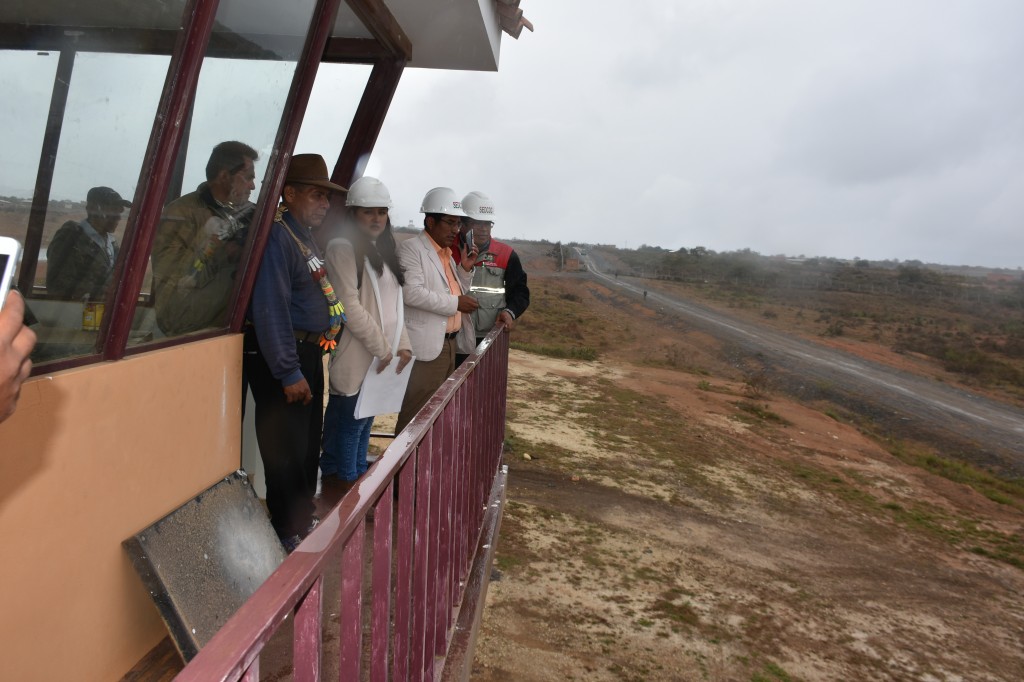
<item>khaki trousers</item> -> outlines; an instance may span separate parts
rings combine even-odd
[[[417,359],[413,366],[403,403],[397,420],[395,434],[401,433],[420,409],[426,404],[436,391],[454,371],[455,367],[456,338],[445,338],[438,357],[430,361],[422,361]]]

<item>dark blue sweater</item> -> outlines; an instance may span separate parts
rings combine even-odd
[[[287,228],[275,222],[272,226],[268,242],[257,276],[249,309],[248,318],[254,325],[260,350],[274,377],[280,380],[284,387],[303,379],[293,331],[324,332],[329,328],[329,313],[326,299],[319,285],[314,281],[306,261]],[[313,241],[308,228],[299,225],[288,212],[283,215],[294,232],[312,252],[320,256],[319,250]]]

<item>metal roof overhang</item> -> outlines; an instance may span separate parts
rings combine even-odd
[[[406,31],[414,48],[408,67],[462,70],[494,71],[498,69],[501,32],[495,0],[388,0],[386,4],[398,22]]]
[[[281,0],[166,0],[138,4],[137,0],[67,1],[10,0],[0,3],[0,49],[58,51],[69,66],[75,52],[175,54],[176,74],[167,80],[161,106],[168,111],[157,119],[147,153],[145,178],[139,186],[119,258],[125,265],[116,294],[108,301],[102,347],[94,354],[47,365],[48,372],[124,355],[157,219],[171,182],[171,167],[164,161],[175,158],[185,130],[200,68],[205,57],[297,61],[297,76],[289,92],[285,119],[273,146],[280,159],[272,164],[261,195],[262,210],[255,218],[229,315],[229,330],[240,331],[259,260],[266,239],[275,203],[262,200],[280,193],[289,156],[294,146],[320,61],[367,63],[375,65],[331,177],[344,186],[361,173],[360,162],[371,152],[403,70],[408,65],[422,68],[497,71],[502,29],[515,38],[523,27],[532,28],[518,10],[519,0],[318,0],[310,22]],[[56,124],[43,146],[25,249],[38,255],[64,104],[58,96],[62,82],[58,74],[50,120]],[[23,266],[22,272],[26,291],[33,287],[35,268]],[[131,349],[135,353],[155,349],[158,344]]]
[[[501,28],[496,0],[347,0],[339,8],[323,61],[373,61],[385,55],[405,57],[409,67],[461,70],[497,71],[499,59]],[[170,54],[180,26],[183,1],[173,0],[153,6],[120,0],[99,3],[32,3],[15,0],[0,7],[0,49],[58,50],[71,44],[80,51],[152,53]],[[294,59],[294,55],[268,53],[266,47],[275,44],[271,36],[261,35],[252,44],[264,46],[246,55],[238,48],[247,36],[256,37],[255,31],[265,32],[265,20],[250,33],[245,30],[253,22],[246,17],[274,15],[281,36],[303,36],[310,27],[278,0],[247,0],[247,2],[222,2],[211,36],[210,53],[215,56],[220,50],[237,57]]]

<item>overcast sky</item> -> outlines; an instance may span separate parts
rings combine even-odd
[[[761,252],[1019,267],[1024,257],[1024,0],[523,0],[523,8],[538,30],[516,41],[504,35],[499,73],[406,70],[366,173],[380,177],[393,191],[395,224],[420,223],[419,203],[429,187],[485,191],[497,204],[496,236],[673,248],[701,246],[720,251],[748,248]],[[108,184],[126,196],[133,196],[169,57],[81,53],[76,60],[51,197],[81,200],[91,185]],[[201,73],[184,190],[196,187],[210,147],[221,139],[242,139],[261,151],[257,174],[262,178],[293,64],[214,60]],[[4,52],[0,79],[0,195],[31,196],[57,54]],[[320,152],[334,163],[369,71],[368,66],[323,66],[295,152]]]
[[[380,176],[395,195],[394,222],[420,221],[419,201],[430,186],[449,185],[460,194],[476,189],[489,194],[497,204],[496,236],[680,248],[701,245],[719,251],[749,248],[761,252],[1008,266],[1024,266],[1024,2],[1012,0],[634,0],[630,2],[523,0],[522,7],[537,29],[516,41],[504,36],[499,73],[471,73],[406,70],[367,173]]]

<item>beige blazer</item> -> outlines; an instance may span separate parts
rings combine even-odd
[[[405,307],[405,326],[412,345],[412,353],[418,360],[429,361],[436,359],[442,348],[448,317],[457,312],[458,297],[450,293],[443,266],[426,232],[421,233],[400,243],[398,249],[399,260],[404,270],[405,284],[403,288]],[[453,262],[452,266],[462,294],[466,293],[472,284],[473,270],[468,272]],[[463,315],[463,329],[470,323],[469,316]]]
[[[389,352],[396,356],[398,350],[412,350],[409,337],[403,325],[397,350],[391,348],[392,339],[385,338],[382,328],[381,314],[369,278],[378,276],[367,261],[364,266],[362,287],[357,289],[357,274],[353,246],[347,239],[337,238],[328,243],[326,253],[326,270],[339,299],[344,307],[347,320],[340,338],[336,352],[329,362],[330,392],[336,395],[352,395],[358,392],[374,357],[385,357]],[[397,356],[392,362],[397,362]]]

